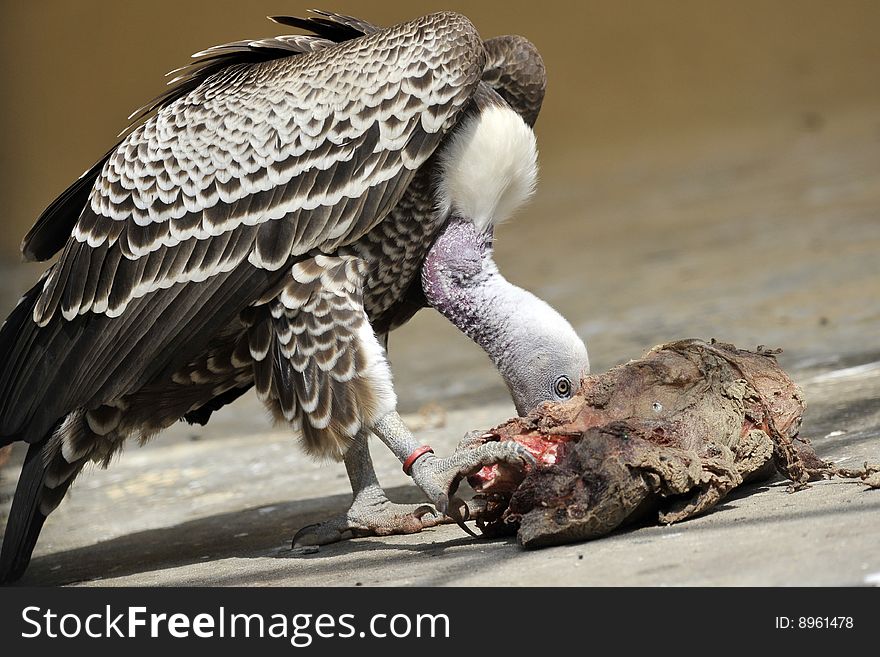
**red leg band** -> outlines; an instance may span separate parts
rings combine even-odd
[[[422,445],[413,451],[405,460],[402,467],[404,473],[409,476],[410,475],[410,471],[414,463],[422,456],[427,453],[434,453],[434,451],[429,445]]]

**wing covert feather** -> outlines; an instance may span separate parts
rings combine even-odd
[[[328,252],[357,239],[381,221],[399,199],[417,170],[437,147],[478,85],[486,55],[478,35],[468,20],[454,13],[439,13],[302,55],[228,67],[210,77],[193,91],[171,103],[131,133],[109,157],[96,182],[89,199],[36,308],[35,320],[44,325],[60,310],[68,318],[91,311],[118,317],[132,300],[180,282],[199,281],[231,271],[246,257],[254,267],[275,271],[292,257],[317,249]],[[187,251],[193,242],[226,240],[239,230],[252,237],[251,247],[208,253],[197,246],[173,275],[153,261],[174,261],[168,252]],[[109,296],[106,285],[87,295],[67,289],[89,279],[86,267],[98,267],[120,249],[124,258],[116,264]]]
[[[210,76],[189,93],[172,101],[126,137],[106,161],[60,258],[3,332],[0,378],[0,435],[38,441],[63,416],[77,408],[91,409],[124,396],[193,358],[216,331],[270,290],[289,262],[314,249],[330,250],[358,239],[378,223],[403,194],[416,169],[432,154],[478,85],[486,54],[473,25],[454,13],[431,15],[350,41],[285,58],[233,65]],[[19,322],[27,311],[36,323]]]

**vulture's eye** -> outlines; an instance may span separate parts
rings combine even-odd
[[[663,405],[659,402],[656,401],[652,403],[652,410],[657,413],[661,412],[663,409]]]
[[[563,375],[555,380],[553,390],[555,395],[560,398],[565,399],[569,398],[572,393],[572,384],[568,377]]]

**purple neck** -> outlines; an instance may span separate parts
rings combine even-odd
[[[422,286],[428,302],[485,351],[504,378],[508,381],[528,349],[531,338],[527,325],[529,317],[545,312],[549,307],[530,293],[508,282],[499,272],[492,258],[492,232],[479,235],[473,223],[452,218],[431,248],[422,267]]]
[[[472,223],[453,217],[445,227],[431,248],[422,267],[422,287],[428,302],[483,349],[493,362],[507,385],[519,413],[524,414],[542,401],[553,398],[553,382],[563,373],[575,382],[590,369],[586,346],[565,318],[546,303],[532,294],[508,282],[499,272],[492,258],[492,233],[480,234]]]

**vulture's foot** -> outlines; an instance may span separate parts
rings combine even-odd
[[[535,467],[537,462],[527,449],[515,441],[503,441],[484,442],[481,438],[467,436],[451,456],[444,458],[436,456],[432,453],[426,453],[414,462],[411,469],[411,474],[415,482],[435,505],[439,511],[456,522],[469,533],[473,534],[463,523],[474,516],[480,509],[476,501],[469,503],[454,495],[462,479],[477,472],[484,467],[499,464],[507,464],[520,468],[524,466]]]
[[[464,523],[473,516],[473,510],[481,510],[473,504],[469,504],[455,495],[460,481],[487,466],[508,464],[518,468],[537,466],[535,459],[527,449],[516,441],[499,441],[490,434],[469,433],[460,443],[452,455],[444,458],[436,456],[428,445],[419,445],[397,412],[390,412],[381,418],[371,429],[390,448],[403,464],[404,472],[408,474],[436,507],[439,512],[458,524],[467,533],[476,536]],[[346,467],[352,466],[349,471],[357,491],[358,471],[355,467],[359,462],[356,457],[346,455]]]
[[[432,507],[428,505],[401,504],[390,502],[381,488],[371,487],[360,492],[348,510],[323,522],[307,526],[299,530],[293,538],[292,547],[298,547],[328,544],[355,537],[418,533],[422,530],[448,521]]]

